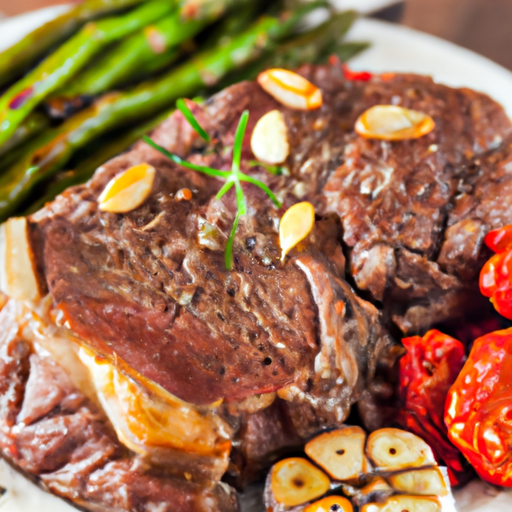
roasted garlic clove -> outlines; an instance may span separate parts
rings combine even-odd
[[[398,491],[409,494],[418,495],[427,495],[446,496],[449,492],[442,474],[438,467],[437,468],[424,469],[404,472],[389,476],[388,481],[393,488]]]
[[[283,105],[290,108],[300,110],[312,110],[320,108],[323,102],[321,90],[306,79],[294,72],[284,69],[275,68],[264,71],[258,76],[257,80],[261,87]]]
[[[341,481],[351,481],[356,480],[363,474],[366,465],[365,458],[365,450],[366,434],[362,428],[356,426],[354,427],[347,427],[334,431],[321,434],[306,444],[305,449],[306,454],[315,462],[325,470],[333,479]]]
[[[307,503],[318,498],[327,492],[330,486],[330,479],[319,469],[314,466],[308,461],[302,458],[290,458],[281,461],[274,465],[271,471],[271,489],[276,502],[290,507]]]
[[[352,499],[353,502],[356,506],[361,507],[366,504],[372,502],[382,502],[394,494],[393,490],[387,482],[382,478],[378,477],[355,493]]]
[[[423,497],[403,495],[389,497],[384,503],[369,503],[360,508],[360,512],[442,512],[442,508],[438,499],[434,497]]]
[[[374,431],[368,438],[366,450],[368,456],[377,469],[388,472],[437,465],[431,449],[422,439],[411,433],[399,429],[389,428]]]
[[[313,205],[308,202],[301,202],[290,207],[285,213],[281,219],[279,227],[279,241],[282,252],[282,262],[284,260],[289,251],[308,236],[314,228],[315,218],[315,211]]]
[[[304,512],[353,512],[353,507],[350,501],[344,497],[334,496],[328,496],[308,506],[304,509]]]
[[[355,126],[355,132],[364,137],[368,138],[393,141],[419,138],[431,132],[435,127],[435,122],[430,116],[421,112],[392,105],[377,105],[365,111],[358,119]]]
[[[134,210],[143,204],[150,194],[152,189],[156,173],[155,168],[145,163],[127,169],[121,174],[113,178],[107,185],[98,199],[99,207],[100,210],[113,213],[126,213]]]
[[[19,300],[36,301],[42,298],[43,291],[37,273],[35,259],[30,244],[28,234],[28,226],[26,218],[11,218],[0,226],[0,287],[1,291],[13,298]]]
[[[277,110],[273,110],[261,117],[256,124],[251,137],[251,149],[256,158],[261,161],[268,164],[275,165],[283,163],[287,158],[289,154],[288,130],[282,113]]]

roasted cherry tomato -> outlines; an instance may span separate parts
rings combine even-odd
[[[456,379],[465,362],[464,346],[459,341],[436,330],[431,330],[422,337],[417,336],[406,338],[402,340],[407,352],[400,362],[398,393],[403,405],[400,412],[398,421],[402,427],[420,436],[430,445],[438,459],[443,461],[449,469],[451,484],[456,485],[464,482],[471,476],[472,472],[458,450],[450,443],[443,417],[446,399],[449,389]]]
[[[449,392],[446,405],[445,420],[451,440],[465,455],[482,479],[496,485],[512,487],[512,328],[494,332],[478,338],[475,342],[465,365]]]
[[[486,245],[496,253],[483,267],[480,276],[480,288],[481,292],[484,296],[489,297],[495,308],[500,314],[509,319],[512,319],[512,226],[505,226],[507,227],[492,231],[486,235],[485,240]]]

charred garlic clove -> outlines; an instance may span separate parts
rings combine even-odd
[[[315,211],[313,205],[308,202],[302,202],[294,205],[287,210],[281,219],[279,227],[279,241],[282,252],[282,262],[291,249],[292,249],[309,235],[313,229],[315,221]]]
[[[392,475],[388,479],[390,485],[397,491],[409,494],[420,495],[429,495],[446,496],[449,492],[442,474],[438,467],[437,468],[424,469],[411,471]]]
[[[303,458],[290,458],[281,461],[274,465],[271,472],[271,489],[276,502],[291,507],[307,503],[318,498],[327,492],[330,486],[330,480],[322,471]]]
[[[304,510],[304,512],[353,512],[353,507],[351,503],[348,499],[342,497],[336,496],[330,496],[322,499],[308,506]]]
[[[136,209],[143,204],[150,194],[153,187],[156,172],[155,168],[145,163],[132,167],[112,179],[107,185],[98,199],[99,207],[100,210],[112,213],[126,213]]]
[[[395,141],[399,140],[414,139],[419,138],[431,132],[435,127],[435,121],[428,115],[421,112],[392,105],[377,105],[366,110],[358,119],[355,126],[355,130],[359,135],[368,138]]]
[[[392,488],[383,478],[377,477],[361,489],[357,489],[352,494],[352,502],[359,507],[371,502],[382,502],[394,494],[394,490]]]
[[[388,472],[437,465],[431,449],[420,437],[402,430],[391,428],[385,428],[374,432],[369,435],[366,450],[368,456],[377,469]]]
[[[347,427],[334,431],[321,434],[306,444],[305,449],[306,454],[329,474],[333,479],[341,481],[353,481],[358,479],[364,473],[365,465],[365,450],[366,434],[362,428],[356,426],[354,427]]]
[[[37,275],[35,259],[30,244],[28,234],[28,226],[26,218],[11,218],[0,226],[0,287],[1,291],[13,298],[19,300],[36,301],[41,299],[43,293]]]
[[[274,165],[283,163],[287,158],[289,154],[288,130],[282,113],[276,109],[267,113],[257,121],[251,137],[251,149],[256,158],[261,161],[268,164]]]
[[[436,497],[423,497],[403,495],[389,497],[384,503],[370,503],[361,507],[360,512],[442,512],[442,506]]]
[[[257,80],[261,87],[283,105],[290,108],[300,110],[314,110],[320,108],[323,103],[323,99],[321,90],[299,74],[284,69],[274,68],[260,73]]]

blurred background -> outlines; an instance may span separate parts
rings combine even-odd
[[[384,9],[377,14],[379,17],[404,24],[413,28],[436,35],[477,52],[512,70],[512,32],[511,28],[512,20],[512,0],[404,0]],[[59,3],[69,3],[69,0],[0,0],[0,12],[5,16],[11,16],[31,10]],[[364,4],[369,0],[358,0],[358,2],[348,1],[351,7],[358,4]],[[381,3],[393,3],[392,0],[384,1]],[[371,4],[379,4],[374,0],[370,0]]]

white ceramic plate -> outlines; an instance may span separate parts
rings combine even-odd
[[[360,19],[348,35],[351,40],[369,40],[373,47],[352,61],[352,68],[374,71],[401,71],[431,75],[439,82],[458,87],[466,86],[489,94],[503,105],[512,118],[512,74],[504,68],[474,53],[442,40],[407,28],[373,20]],[[61,500],[45,493],[13,470],[4,462],[0,460],[0,485],[8,489],[7,494],[0,498],[0,512],[71,512],[75,510]],[[460,512],[510,512],[512,508],[512,494],[499,491],[476,480],[460,492],[456,492],[457,506]],[[0,22],[0,50],[15,42],[26,33],[60,13],[66,7],[53,7]],[[393,0],[333,0],[341,8],[356,7],[365,12],[394,3]],[[243,501],[244,512],[259,512],[263,510],[257,503],[260,490],[256,488]]]

